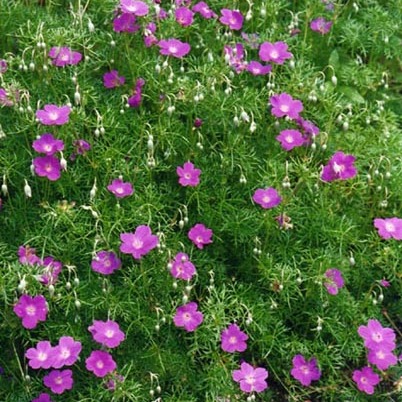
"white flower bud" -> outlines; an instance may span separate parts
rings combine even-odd
[[[378,302],[382,303],[381,302],[383,301],[384,297],[382,293],[378,296]]]
[[[172,285],[174,289],[177,289],[178,285],[176,281],[174,281]]]
[[[8,189],[7,185],[3,180],[3,183],[1,187],[1,191],[4,196],[7,196],[8,194]],[[3,179],[4,181],[4,178]]]
[[[169,106],[167,109],[167,111],[168,115],[172,115],[175,110],[175,106],[171,105],[173,106]]]
[[[334,74],[331,79],[333,85],[336,86],[337,84],[337,78]]]
[[[156,387],[156,391],[159,393],[161,393],[161,387],[159,385]]]
[[[20,281],[17,288],[18,288],[18,291],[22,293],[22,292],[26,289],[27,283],[25,279],[25,275]]]
[[[66,289],[69,290],[70,290],[72,286],[71,284],[72,283],[68,281],[67,283],[66,281]]]
[[[317,148],[316,143],[313,142],[311,145],[311,148],[313,151],[316,150],[316,146]]]
[[[161,66],[158,64],[156,64],[155,68],[155,72],[159,74],[161,70]]]
[[[249,115],[243,110],[240,115],[240,117],[243,121],[248,122],[250,121]]]
[[[295,67],[295,61],[294,60],[290,60],[289,63],[289,67],[292,69],[296,68]]]
[[[90,199],[91,201],[95,198],[97,190],[96,181],[95,181],[90,191]]]
[[[230,95],[232,92],[232,88],[231,87],[227,87],[224,91],[224,92],[226,95]]]
[[[155,391],[151,389],[149,392],[150,396],[153,398],[155,394]]]
[[[27,198],[31,198],[32,196],[32,192],[31,188],[28,183],[26,179],[25,181],[24,190],[25,195]]]
[[[188,285],[185,287],[185,290],[188,295],[191,291],[192,287],[193,286]]]
[[[327,149],[327,145],[325,142],[324,144],[322,144],[321,148],[323,149],[321,150],[326,150]]]
[[[342,128],[345,132],[346,131],[349,129],[349,123],[346,121],[345,121],[342,126]]]
[[[297,277],[296,279],[296,283],[299,284],[303,283],[302,282],[302,278],[301,277]]]
[[[95,27],[91,20],[88,21],[88,26],[87,24],[89,32],[93,33],[95,31]]]
[[[79,105],[81,102],[81,96],[79,92],[78,91],[74,93],[74,101],[76,105]]]
[[[322,329],[322,326],[320,325],[319,324],[316,328],[316,329],[319,333]]]
[[[185,293],[182,298],[182,303],[185,304],[188,302],[188,297]]]
[[[61,154],[60,165],[62,169],[63,170],[67,170],[67,161],[64,157],[62,153]]]
[[[110,43],[111,47],[115,47],[116,45],[116,43],[113,39]]]
[[[155,329],[158,333],[160,329],[160,325],[156,324],[155,327]]]
[[[198,96],[200,101],[204,100],[204,96],[201,92]]]
[[[236,116],[233,118],[233,124],[234,122],[235,126],[239,126],[240,122],[239,118]]]
[[[166,59],[162,64],[162,68],[165,69],[168,67],[168,62]]]
[[[97,129],[95,129],[94,134],[97,138],[100,136],[100,131],[97,127]]]
[[[349,259],[349,264],[352,266],[354,266],[356,262],[355,261],[354,257],[352,255]]]
[[[74,285],[77,286],[78,286],[80,282],[78,277],[75,277],[74,280]]]
[[[78,299],[76,300],[75,301],[75,305],[78,310],[81,306],[81,303]]]
[[[212,52],[208,52],[207,58],[208,62],[213,62],[214,60],[213,54]]]
[[[180,220],[179,223],[179,228],[182,229],[183,229],[184,225],[184,221],[182,220]]]
[[[50,297],[53,297],[54,295],[55,289],[54,284],[53,286],[52,284],[48,286],[49,293]]]
[[[32,71],[36,70],[35,69],[35,65],[32,61],[29,65],[29,69]]]
[[[252,12],[250,8],[246,14],[245,19],[246,21],[250,21],[252,18]]]
[[[266,16],[266,9],[265,8],[261,8],[260,13],[261,16],[264,17]]]
[[[253,121],[252,121],[250,125],[249,131],[252,133],[256,131],[257,127],[256,123]]]
[[[385,178],[388,179],[391,177],[391,172],[387,171],[385,174]]]

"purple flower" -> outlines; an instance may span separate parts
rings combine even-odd
[[[225,25],[229,26],[230,29],[237,30],[241,30],[241,29],[243,25],[243,17],[241,13],[237,10],[223,9],[221,9],[221,15],[222,15],[219,19],[220,22]]]
[[[211,229],[207,228],[202,224],[196,224],[196,225],[192,227],[188,233],[189,238],[199,249],[203,249],[204,245],[212,243],[212,239],[213,232]]]
[[[390,286],[391,285],[389,281],[385,279],[383,279],[379,281],[380,285],[386,288]]]
[[[371,350],[376,350],[380,348],[386,349],[390,351],[394,350],[396,346],[395,343],[395,332],[390,328],[384,328],[379,321],[374,319],[370,319],[367,326],[359,326],[358,331],[359,337],[363,338],[365,347]]]
[[[13,106],[14,104],[12,97],[9,92],[2,88],[0,88],[0,105],[7,106]]]
[[[352,378],[355,383],[356,383],[359,390],[366,393],[370,395],[374,393],[374,388],[380,381],[380,376],[373,371],[371,367],[364,367],[360,370],[354,370]]]
[[[56,261],[53,257],[49,256],[46,256],[40,263],[41,267],[43,267],[42,273],[39,277],[39,281],[44,284],[47,285],[54,284],[57,280],[60,273],[62,269],[63,264],[59,261]]]
[[[247,68],[247,62],[243,60],[244,56],[244,48],[242,44],[238,43],[233,47],[226,45],[224,47],[225,59],[228,63],[228,64],[232,66],[238,74]]]
[[[179,183],[183,186],[189,186],[194,187],[198,185],[200,181],[199,177],[201,173],[201,170],[194,167],[194,166],[191,162],[188,162],[184,163],[183,167],[177,167],[176,171],[179,177]]]
[[[288,45],[284,42],[274,42],[276,43],[265,42],[260,45],[259,56],[261,60],[267,62],[271,62],[282,65],[285,61],[285,60],[289,59],[293,57],[292,53],[287,51]]]
[[[113,21],[113,30],[116,32],[124,32],[131,33],[136,32],[140,29],[140,25],[136,24],[136,16],[130,13],[122,13],[114,18]]]
[[[338,294],[338,290],[344,286],[344,282],[341,271],[335,268],[330,268],[332,269],[328,269],[325,273],[326,281],[324,282],[324,286],[325,286],[329,294],[334,295]]]
[[[102,251],[97,252],[95,258],[91,262],[91,267],[93,271],[106,275],[112,274],[113,272],[121,267],[121,261],[114,252]]]
[[[300,119],[296,119],[296,121],[297,125],[301,128],[306,137],[305,140],[305,144],[307,145],[311,143],[311,137],[314,137],[319,134],[320,131],[318,127],[314,125],[311,121],[305,120],[301,117],[298,118]]]
[[[178,7],[175,12],[175,16],[176,22],[178,22],[181,26],[185,27],[189,26],[193,23],[194,19],[194,13],[189,9],[185,7]]]
[[[88,327],[88,331],[92,334],[94,340],[104,346],[110,348],[114,348],[120,345],[121,342],[125,339],[125,335],[123,331],[121,331],[119,326],[117,322],[111,320],[103,321],[94,320],[92,325]]]
[[[49,394],[45,393],[41,393],[38,397],[32,400],[31,402],[52,402],[52,400],[50,398]]]
[[[261,75],[265,75],[270,73],[272,69],[272,66],[270,65],[263,65],[257,61],[250,61],[248,64],[246,69],[252,74],[256,76]]]
[[[239,370],[234,370],[232,373],[232,377],[234,381],[240,383],[240,389],[244,392],[250,393],[251,392],[256,392],[258,393],[264,391],[268,386],[267,382],[265,381],[268,376],[268,373],[266,369],[258,367],[256,368],[245,362],[242,362]]]
[[[281,203],[282,199],[276,189],[269,187],[270,188],[262,189],[257,189],[254,193],[253,198],[254,202],[255,202],[265,209],[270,209],[275,207]]]
[[[75,341],[72,337],[68,336],[62,336],[59,340],[58,345],[54,347],[53,352],[53,357],[54,361],[52,366],[57,369],[65,366],[69,366],[73,365],[77,361],[82,348],[81,342]]]
[[[44,125],[63,125],[69,121],[69,115],[72,109],[68,106],[64,106],[58,107],[57,105],[49,104],[44,106],[44,109],[38,110],[36,112],[36,116],[40,123]]]
[[[61,175],[61,165],[59,160],[53,155],[48,155],[50,156],[38,157],[34,158],[33,163],[34,169],[36,174],[41,177],[47,177],[50,181],[55,181],[59,179]]]
[[[189,259],[189,256],[185,253],[179,252],[175,257],[174,261],[171,261],[171,267],[170,272],[173,277],[177,279],[187,280],[191,280],[191,278],[195,275],[196,271],[195,267]]]
[[[26,351],[25,356],[29,360],[28,364],[31,368],[36,369],[42,368],[44,369],[48,369],[53,366],[54,358],[54,349],[49,341],[39,341],[36,346],[36,348],[30,348]]]
[[[147,4],[142,1],[130,0],[120,0],[120,6],[123,12],[126,13],[130,13],[135,15],[136,16],[144,16],[148,14],[149,10],[149,8]]]
[[[119,76],[117,70],[113,70],[109,72],[108,72],[103,75],[103,83],[106,88],[111,89],[120,86],[124,85],[125,81],[125,77],[123,76]]]
[[[209,8],[208,4],[202,1],[197,3],[192,7],[192,9],[193,11],[200,14],[200,15],[206,19],[214,18],[218,16]]]
[[[7,61],[3,59],[0,59],[0,74],[4,74],[7,70],[8,68]]]
[[[141,105],[142,99],[142,88],[145,84],[145,80],[142,79],[142,78],[138,78],[136,82],[135,88],[133,89],[133,93],[128,99],[128,105],[133,108],[137,108]]]
[[[73,145],[75,148],[75,150],[76,154],[83,155],[84,155],[91,149],[91,145],[89,143],[82,139],[78,139],[80,140],[75,140],[73,141]]]
[[[389,367],[397,364],[398,358],[388,349],[381,345],[372,350],[370,349],[367,357],[369,363],[376,365],[378,369],[383,371],[388,369]]]
[[[321,376],[321,373],[317,365],[317,361],[314,357],[307,361],[304,356],[299,354],[293,357],[292,361],[293,367],[291,371],[291,375],[296,379],[304,386],[309,386],[312,381],[319,380]]]
[[[271,112],[273,116],[280,117],[288,116],[289,118],[294,120],[300,118],[299,114],[303,109],[303,105],[301,101],[293,99],[292,96],[286,93],[282,93],[277,95],[273,95],[270,99],[270,103],[272,107]]]
[[[117,366],[111,355],[108,352],[97,350],[91,352],[90,356],[86,360],[86,369],[94,373],[94,375],[101,378],[114,371],[117,367]]]
[[[72,389],[73,385],[73,379],[71,370],[67,369],[68,370],[53,370],[48,374],[44,377],[43,381],[45,386],[51,389],[52,392],[56,394],[62,394],[64,391]]]
[[[123,180],[121,179],[114,179],[111,184],[107,186],[107,189],[115,195],[115,196],[119,198],[123,198],[132,195],[134,191],[131,183],[127,182],[123,182]]]
[[[52,47],[48,53],[49,57],[53,59],[52,64],[58,67],[63,67],[67,65],[75,65],[80,62],[82,58],[82,54],[78,52],[74,51],[67,47]]]
[[[62,151],[64,148],[64,142],[61,140],[55,139],[51,133],[44,133],[41,137],[35,140],[32,145],[33,149],[37,152],[46,154],[47,155],[53,155],[54,153]]]
[[[247,346],[246,341],[248,340],[248,336],[242,331],[240,329],[236,324],[230,324],[228,328],[221,332],[221,348],[225,351],[231,353],[238,351],[238,352],[242,352],[246,350]]]
[[[14,306],[13,311],[18,317],[22,319],[22,324],[24,328],[29,329],[34,329],[37,325],[39,321],[45,321],[47,314],[48,310],[46,301],[45,296],[39,295],[32,297],[28,295],[24,294],[19,298],[18,303]]]
[[[383,219],[379,218],[374,219],[374,225],[377,230],[380,237],[384,239],[388,239],[393,238],[397,240],[402,240],[402,219],[394,217],[392,218],[387,218]]]
[[[318,18],[313,20],[312,20],[310,24],[310,28],[314,31],[319,33],[323,35],[329,32],[332,26],[333,22],[325,20],[325,18],[321,17]]]
[[[157,236],[152,234],[150,227],[145,225],[141,225],[136,228],[135,233],[124,233],[120,234],[120,238],[122,242],[120,246],[120,252],[127,254],[132,254],[134,259],[140,259],[147,254],[154,248],[159,244],[159,240]]]
[[[328,163],[328,164],[324,166],[321,175],[321,180],[329,182],[336,180],[346,180],[355,177],[357,174],[357,170],[354,165],[355,160],[355,156],[349,154],[345,154],[341,151],[337,151],[331,158]]]
[[[298,130],[288,129],[286,130],[282,130],[278,136],[276,138],[281,144],[282,148],[287,151],[289,151],[296,147],[299,147],[305,144],[305,139],[302,135]]]
[[[181,58],[188,54],[191,50],[191,46],[187,43],[176,39],[169,39],[165,40],[160,40],[158,44],[160,48],[160,54],[168,56],[176,57],[177,58]]]
[[[179,327],[183,327],[187,332],[192,332],[196,330],[199,325],[203,322],[203,314],[197,310],[198,306],[196,302],[190,302],[186,304],[177,308],[176,313],[173,319],[175,326]]]
[[[19,262],[24,265],[34,265],[40,262],[40,258],[36,255],[36,249],[31,247],[27,245],[28,246],[20,246],[18,250],[18,252]]]

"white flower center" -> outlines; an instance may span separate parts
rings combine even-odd
[[[132,243],[132,247],[136,249],[140,249],[143,245],[143,242],[140,240],[136,238],[135,237]]]
[[[30,305],[26,307],[26,311],[27,315],[32,316],[34,316],[36,312],[36,307],[32,305]]]
[[[293,143],[294,141],[294,140],[293,136],[289,135],[285,137],[285,141],[289,143]]]
[[[169,52],[173,54],[177,53],[178,50],[176,46],[169,46],[168,51],[169,49]]]
[[[264,203],[268,203],[272,200],[271,199],[268,195],[265,195],[262,199],[262,200]]]
[[[284,104],[280,105],[279,109],[283,112],[286,113],[289,111],[289,106]]]
[[[115,331],[111,329],[109,329],[105,332],[105,336],[108,338],[112,338],[114,335]]]
[[[49,112],[48,117],[49,119],[53,121],[58,119],[59,117],[59,116],[58,112]]]
[[[395,226],[394,224],[390,222],[386,222],[385,224],[385,228],[387,232],[394,232],[395,230]]]
[[[334,172],[338,174],[344,171],[345,169],[345,165],[341,164],[340,165],[335,162],[333,162],[333,168]]]
[[[276,50],[272,50],[270,53],[270,57],[273,59],[277,59],[279,55],[279,54]]]

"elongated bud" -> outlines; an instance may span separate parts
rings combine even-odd
[[[27,198],[31,198],[32,196],[32,192],[31,188],[28,183],[26,179],[25,181],[24,190],[24,192]]]
[[[7,196],[8,194],[8,188],[6,182],[6,178],[4,174],[3,179],[3,183],[1,187],[1,191],[4,196]]]
[[[63,170],[67,170],[67,161],[64,157],[62,152],[61,154],[60,165],[62,169]]]
[[[95,179],[94,183],[90,191],[90,199],[91,201],[95,198],[97,190],[96,179]]]
[[[95,31],[95,27],[91,20],[88,21],[88,26],[87,24],[89,32],[93,33]]]
[[[79,105],[81,102],[81,96],[79,92],[78,93],[78,89],[74,94],[74,101],[76,105]]]

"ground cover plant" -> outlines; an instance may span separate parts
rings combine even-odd
[[[0,291],[0,401],[180,401],[401,401],[402,384],[402,260],[402,108],[401,35],[402,5],[400,0],[312,1],[142,0],[0,0]]]

